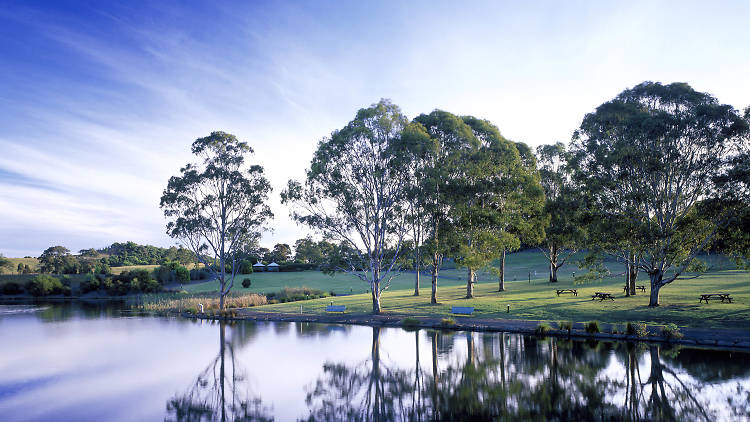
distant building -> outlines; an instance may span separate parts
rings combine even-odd
[[[260,262],[257,262],[257,263],[253,265],[253,271],[256,272],[261,272],[266,271],[266,266]]]
[[[267,271],[274,272],[278,272],[279,270],[279,264],[273,262],[267,265]]]

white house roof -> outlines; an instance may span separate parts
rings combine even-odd
[[[280,265],[274,262],[273,262],[269,264],[268,263],[268,267],[277,267]]]
[[[259,262],[255,264],[254,263],[253,267],[265,267],[265,265]]]

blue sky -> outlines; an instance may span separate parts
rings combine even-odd
[[[166,236],[158,199],[169,177],[190,160],[189,143],[215,130],[225,130],[250,143],[256,152],[251,161],[263,164],[274,188],[271,204],[276,217],[262,243],[291,242],[308,233],[290,221],[277,196],[288,179],[302,177],[318,140],[349,122],[359,108],[390,97],[410,118],[436,108],[491,119],[509,139],[536,145],[569,139],[585,114],[625,89],[645,80],[686,82],[740,109],[750,105],[750,57],[748,53],[750,2],[733,2],[349,2],[67,2],[3,1],[0,7],[0,252],[8,256],[39,255],[44,248],[58,243],[75,250],[128,240],[164,246],[175,244]]]

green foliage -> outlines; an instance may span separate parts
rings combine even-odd
[[[190,273],[187,268],[181,265],[180,265],[175,268],[175,277],[178,282],[186,283],[190,281]]]
[[[441,325],[448,327],[451,327],[456,325],[456,320],[453,318],[448,317],[446,318],[441,318]]]
[[[668,341],[682,338],[683,334],[680,332],[679,327],[673,323],[669,323],[662,327],[661,332],[662,336]]]
[[[266,228],[265,223],[274,216],[266,203],[271,187],[260,165],[246,165],[245,160],[253,151],[246,142],[240,142],[234,135],[217,131],[206,137],[197,139],[192,144],[192,153],[202,161],[198,164],[188,164],[182,168],[179,176],[171,177],[161,197],[160,206],[168,220],[167,231],[171,237],[178,239],[204,261],[218,264],[218,269],[223,269],[236,258],[243,246],[255,238],[257,234]],[[219,281],[219,297],[224,298],[233,286],[234,272],[229,272],[229,280],[225,271],[218,271],[212,267],[207,267]]]
[[[253,264],[250,260],[246,259],[244,259],[240,261],[239,266],[239,274],[247,275],[248,274],[252,274],[253,272]]]
[[[421,321],[419,319],[411,317],[408,317],[401,320],[401,325],[405,328],[416,328],[420,326],[421,325]]]
[[[23,289],[21,285],[18,283],[10,281],[11,282],[7,282],[2,285],[2,294],[7,295],[17,295],[23,293]]]
[[[573,323],[570,321],[559,321],[557,324],[559,330],[566,331],[570,334],[573,328]]]
[[[130,241],[122,243],[116,242],[109,246],[98,251],[99,253],[108,255],[105,263],[111,266],[159,265],[169,262],[176,262],[185,265],[195,262],[195,255],[189,250],[182,247],[176,247],[164,248],[148,245],[140,245]]]
[[[176,281],[186,283],[190,281],[190,271],[185,267],[176,262],[169,262],[158,267],[153,272],[154,276],[161,284],[165,284]]]
[[[200,269],[194,269],[190,270],[189,275],[190,273],[190,280],[205,280],[209,278],[210,278],[211,273],[207,270],[202,268]]]
[[[625,334],[632,336],[643,337],[648,337],[648,330],[646,324],[629,322],[626,325]]]
[[[552,327],[548,324],[544,322],[540,322],[537,326],[534,331],[535,334],[539,336],[544,336],[548,334],[548,333],[552,331]]]
[[[62,246],[53,246],[46,249],[39,258],[41,272],[46,273],[56,273],[54,274],[70,273],[75,274],[76,270],[76,259],[70,254],[70,250]]]
[[[85,294],[93,291],[97,291],[101,286],[100,282],[97,277],[92,274],[87,274],[84,280],[80,282],[79,287],[81,294]]]
[[[250,278],[245,278],[242,282],[242,287],[245,288],[249,288],[251,286],[251,282]]]
[[[65,287],[59,279],[49,275],[43,274],[41,275],[37,275],[28,282],[25,287],[28,292],[33,296],[44,296],[63,293]]]
[[[12,271],[13,267],[13,263],[7,258],[5,258],[1,253],[0,256],[0,272],[2,272],[3,268],[6,268]]]
[[[586,332],[591,334],[596,333],[600,333],[601,331],[600,326],[598,321],[590,321],[584,324],[584,328]]]

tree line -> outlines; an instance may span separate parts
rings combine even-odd
[[[628,294],[635,294],[635,278],[644,271],[651,282],[650,306],[659,306],[659,290],[700,265],[696,258],[701,251],[718,247],[741,263],[748,263],[750,239],[749,109],[742,113],[683,83],[664,84],[647,81],[623,92],[586,115],[568,144],[554,143],[536,148],[506,139],[495,125],[484,119],[437,110],[410,119],[388,99],[358,111],[352,122],[319,141],[304,180],[290,180],[281,194],[282,203],[289,205],[291,218],[323,236],[323,244],[304,238],[295,245],[303,260],[322,260],[329,271],[347,271],[369,284],[374,314],[381,311],[381,294],[405,265],[415,269],[414,295],[420,295],[420,270],[426,268],[430,275],[431,303],[437,303],[440,268],[447,257],[466,270],[466,297],[471,299],[478,269],[490,269],[498,275],[498,292],[504,292],[505,254],[523,245],[537,245],[549,262],[549,282],[557,282],[557,272],[579,250],[587,250],[585,264],[593,271],[601,270],[602,259],[615,258],[627,268]],[[188,164],[167,185],[160,204],[168,221],[167,232],[188,247],[199,259],[215,268],[222,298],[231,290],[239,261],[274,216],[266,204],[272,189],[260,166],[244,162],[253,150],[233,135],[214,131],[210,136],[196,140],[191,148],[201,162]],[[263,251],[263,258],[291,257],[291,247],[280,244],[271,251]]]

